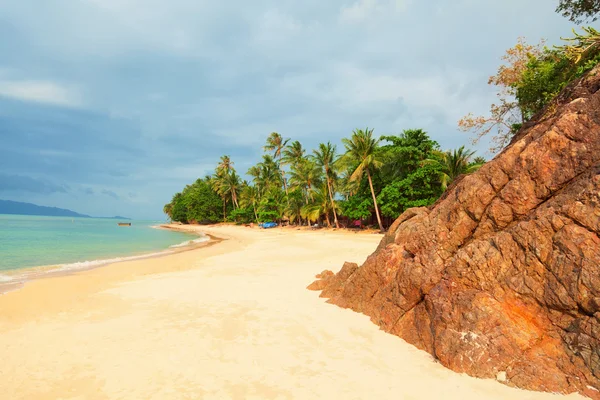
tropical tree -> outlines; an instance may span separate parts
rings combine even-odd
[[[224,200],[230,195],[234,209],[239,208],[238,199],[238,193],[241,187],[241,181],[234,168],[229,156],[222,156],[220,161],[215,169],[215,173],[211,181],[213,188]]]
[[[258,217],[257,208],[261,198],[260,193],[257,187],[249,185],[248,182],[244,181],[241,191],[240,196],[240,206],[244,208],[252,208],[255,218],[256,222],[258,222]]]
[[[298,188],[305,194],[306,204],[308,204],[313,197],[313,188],[321,182],[321,170],[313,160],[304,157],[301,162],[292,169],[290,173],[290,186],[295,189]]]
[[[272,132],[267,139],[266,144],[264,147],[264,150],[273,152],[273,157],[277,160],[280,172],[285,190],[287,195],[288,191],[287,184],[285,176],[285,171],[283,170],[281,162],[283,149],[285,148],[290,139],[284,139],[280,134],[276,132]]]
[[[340,210],[337,204],[330,202],[328,185],[324,182],[314,190],[314,200],[310,203],[303,206],[301,212],[303,217],[310,221],[318,221],[321,216],[324,216],[328,227],[332,227],[329,216],[331,212],[335,214]]]
[[[169,204],[165,204],[163,208],[163,212],[167,215],[170,221],[172,221],[172,211],[173,207],[172,203],[167,203]]]
[[[259,192],[260,194],[261,188],[261,181],[262,171],[260,165],[254,165],[249,168],[247,172],[247,175],[251,176],[254,184]]]
[[[256,182],[259,187],[262,194],[266,193],[268,191],[273,187],[281,187],[281,183],[282,177],[280,174],[278,164],[271,155],[264,154],[262,161],[257,164],[258,170],[258,178]]]
[[[568,18],[573,22],[579,24],[585,21],[595,21],[598,19],[600,12],[600,0],[561,0],[556,10],[555,11]]]
[[[233,168],[234,163],[231,161],[230,156],[226,155],[222,155],[224,156],[221,156],[220,161],[217,166],[216,171],[218,173],[222,173],[227,174],[234,169]]]
[[[296,140],[290,144],[284,149],[282,157],[282,163],[289,165],[291,167],[298,165],[304,158],[305,154],[305,150],[300,142]]]
[[[378,150],[379,143],[379,139],[373,138],[373,129],[366,128],[365,130],[354,130],[350,139],[346,138],[342,139],[346,151],[342,159],[344,164],[349,165],[357,165],[350,176],[350,181],[357,181],[362,179],[366,173],[373,201],[378,224],[381,231],[384,230],[382,224],[372,180],[372,173],[383,165],[381,158],[381,154]]]
[[[289,223],[294,223],[297,221],[301,226],[302,222],[302,209],[305,205],[305,202],[303,192],[299,189],[294,189],[290,188],[288,199],[287,206],[285,210],[285,214],[289,219]]]
[[[333,166],[337,160],[336,150],[336,146],[331,144],[329,141],[325,144],[320,142],[318,149],[313,151],[313,159],[317,165],[323,169],[328,193],[331,204],[331,209],[333,213],[335,226],[339,229],[339,224],[337,216],[336,205],[334,199],[334,182],[336,177]],[[328,224],[329,226],[329,219]]]
[[[439,168],[440,180],[443,191],[457,178],[461,175],[471,173],[479,169],[483,165],[470,162],[476,151],[469,150],[462,146],[459,148],[451,151],[439,152],[441,151],[436,151],[433,158],[427,160],[423,163]]]
[[[508,144],[513,136],[530,116],[520,107],[520,103],[516,99],[516,86],[531,59],[535,59],[543,54],[544,40],[535,45],[528,45],[521,36],[515,46],[507,50],[502,59],[505,63],[498,68],[496,75],[489,77],[488,84],[498,87],[498,101],[490,105],[490,112],[488,116],[476,116],[471,112],[457,123],[460,130],[474,133],[473,143],[475,144],[482,138],[493,132],[491,152],[498,152]]]

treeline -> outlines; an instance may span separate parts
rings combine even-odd
[[[318,222],[338,227],[358,221],[375,225],[382,230],[407,208],[429,205],[436,201],[448,185],[460,175],[474,171],[486,161],[482,158],[474,156],[474,152],[463,147],[450,151],[442,151],[423,129],[406,130],[399,135],[375,137],[373,129],[355,130],[349,138],[342,139],[343,151],[339,152],[337,146],[329,142],[320,144],[310,152],[298,141],[292,141],[275,132],[267,138],[262,160],[247,170],[249,181],[241,178],[229,156],[222,156],[213,174],[188,185],[164,207],[164,211],[172,220],[187,223],[212,223],[220,221],[229,221],[241,223],[277,221],[288,221],[292,224],[306,225]]]
[[[473,172],[485,162],[484,158],[474,157],[474,151],[463,148],[445,151],[421,129],[406,130],[399,135],[376,137],[369,128],[355,130],[349,138],[342,139],[341,151],[329,142],[319,144],[316,149],[308,150],[298,141],[292,141],[274,132],[267,139],[262,160],[247,171],[248,180],[242,180],[229,156],[222,156],[213,174],[197,181],[175,195],[163,210],[172,220],[187,223],[212,223],[220,221],[249,222],[288,221],[293,224],[309,224],[322,221],[329,226],[347,225],[359,221],[378,226],[381,230],[408,208],[429,205],[436,201],[450,183],[462,174]],[[489,116],[468,115],[458,123],[462,130],[476,132],[476,139],[494,132],[494,152],[507,145],[523,124],[547,110],[551,102],[562,89],[600,63],[600,33],[592,28],[584,28],[582,34],[577,34],[563,46],[549,48],[542,45],[529,45],[522,39],[506,53],[496,75],[490,77],[489,83],[498,87],[499,102],[491,105]],[[588,9],[583,1],[565,1],[560,4],[563,11],[572,10],[571,16],[597,15],[597,9]]]

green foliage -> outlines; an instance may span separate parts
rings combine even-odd
[[[204,180],[199,179],[193,184],[187,186],[181,193],[177,193],[173,198],[171,204],[171,220],[185,223],[194,222],[201,223],[213,223],[218,222],[221,218],[221,211],[224,203],[217,193],[213,190],[208,182]]]
[[[568,18],[573,22],[578,24],[587,20],[596,21],[600,13],[600,0],[560,0],[559,5],[555,11]]]
[[[460,148],[450,151],[443,152],[437,151],[433,153],[432,157],[424,161],[424,165],[430,165],[438,171],[441,186],[444,190],[457,178],[461,175],[472,173],[481,167],[481,164],[473,163],[472,159],[475,153],[474,151],[466,149],[463,145]]]
[[[338,226],[338,215],[353,221],[370,219],[375,215],[382,227],[377,202],[381,203],[382,214],[389,217],[396,217],[408,208],[432,204],[443,191],[438,178],[444,170],[442,166],[426,162],[440,153],[438,143],[431,140],[426,132],[420,129],[406,130],[397,136],[373,137],[373,130],[354,130],[350,138],[344,140],[345,154],[339,158],[335,145],[329,142],[320,144],[313,150],[307,152],[298,141],[291,142],[274,133],[268,139],[265,148],[270,154],[264,154],[260,162],[249,168],[247,173],[251,182],[243,181],[237,173],[229,156],[222,156],[213,174],[186,186],[182,192],[174,195],[172,201],[164,206],[163,210],[172,220],[187,223],[212,223],[225,220],[239,224],[253,222],[288,221],[293,224],[325,223],[329,226]],[[466,171],[475,165],[475,161],[469,162],[472,151],[459,150],[468,153]],[[286,184],[286,174],[289,178],[289,188]]]
[[[382,214],[388,217],[396,218],[403,212],[412,207],[418,207],[431,205],[438,199],[442,192],[438,178],[441,172],[439,167],[434,165],[425,165],[403,179],[395,181],[391,184],[385,187],[377,198],[380,205]]]
[[[360,220],[369,218],[372,214],[374,205],[372,198],[369,194],[362,194],[349,197],[348,200],[340,202],[341,214],[347,217],[352,220]]]
[[[430,157],[432,151],[439,148],[439,144],[435,141],[431,140],[426,132],[421,129],[404,130],[399,136],[383,136],[382,140],[389,142],[390,144],[381,147],[385,163],[383,169],[383,174],[392,180],[403,179],[421,168],[422,161]]]
[[[517,100],[525,118],[529,119],[534,115],[539,112],[553,99],[572,81],[580,77],[600,63],[600,51],[589,52],[579,63],[575,63],[568,55],[566,51],[567,47],[555,49],[545,49],[543,55],[538,58],[531,58],[519,82],[515,84]]]
[[[237,208],[230,212],[228,217],[228,221],[232,222],[241,223],[248,223],[253,222],[255,218],[254,213],[252,208]]]
[[[259,222],[281,221],[285,214],[285,210],[287,203],[285,192],[279,188],[272,189],[263,195],[258,208],[258,216]]]

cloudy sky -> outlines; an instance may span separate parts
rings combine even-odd
[[[554,13],[554,0],[429,0],[306,0],[302,1],[110,0],[0,0],[0,198],[68,208],[91,215],[124,215],[136,218],[163,218],[162,207],[182,186],[211,171],[221,154],[230,154],[241,173],[258,160],[264,140],[272,130],[301,141],[309,148],[326,139],[336,143],[356,128],[373,127],[376,134],[393,134],[409,128],[424,128],[446,149],[469,143],[469,136],[456,130],[456,121],[467,112],[485,113],[495,95],[486,78],[495,72],[503,52],[523,36],[532,43],[546,37],[551,44],[570,33],[571,23]],[[487,144],[478,145],[479,154],[485,154]]]

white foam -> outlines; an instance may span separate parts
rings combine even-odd
[[[168,249],[163,251],[139,255],[113,258],[109,259],[94,260],[88,261],[90,260],[66,264],[58,265],[58,269],[53,269],[53,271],[64,271],[81,270],[119,262],[136,260],[172,253]],[[210,237],[206,236],[201,236],[201,237],[170,246],[170,248],[179,248],[210,241]]]
[[[15,279],[11,277],[6,275],[0,275],[0,283],[2,283],[9,282],[14,280]]]
[[[123,257],[119,257],[108,259],[85,261],[78,262],[58,265],[58,268],[51,270],[54,271],[69,271],[87,269],[95,267],[119,262],[137,260],[151,257],[170,253],[167,251],[161,251],[163,252],[158,252],[140,255]]]
[[[174,245],[170,246],[170,248],[177,248],[189,246],[195,244],[206,242],[210,240],[210,237],[206,236],[202,236],[202,237],[196,239],[190,240]]]

